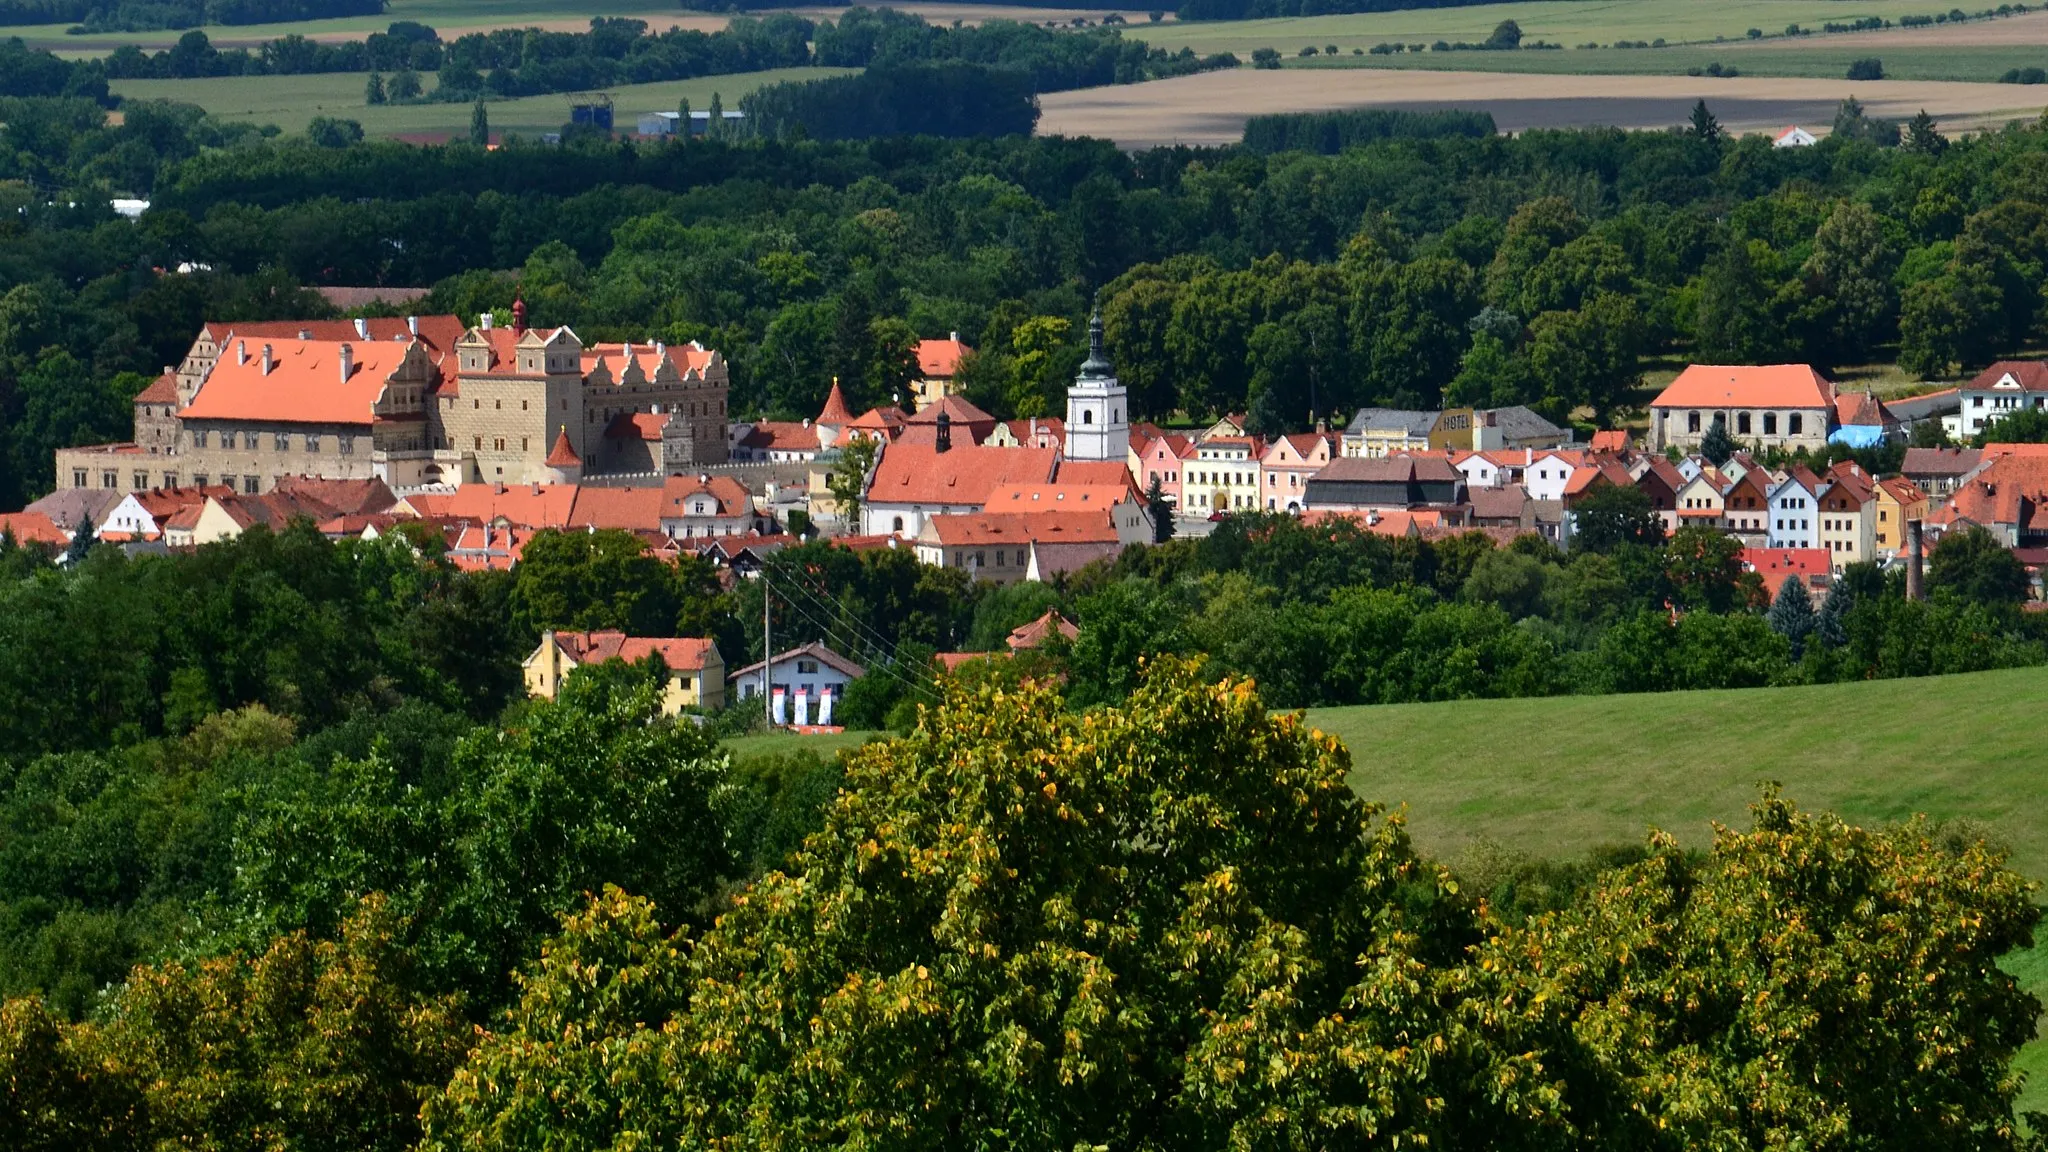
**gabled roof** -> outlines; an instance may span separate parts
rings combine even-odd
[[[683,518],[692,515],[685,502],[697,495],[707,496],[715,502],[714,515],[724,517],[745,515],[753,511],[752,495],[744,484],[729,475],[707,475],[703,476],[671,476],[665,481],[660,493],[661,516],[665,519]]]
[[[1348,434],[1361,434],[1367,432],[1404,433],[1411,437],[1426,437],[1434,427],[1440,414],[1431,412],[1370,407],[1359,410],[1346,428]]]
[[[572,524],[571,511],[579,492],[578,485],[495,485],[478,483],[462,485],[451,493],[421,493],[406,497],[400,502],[422,517],[463,520],[479,523],[491,523],[501,519],[512,525],[529,528],[561,528]]]
[[[1496,428],[1507,439],[1565,438],[1565,431],[1523,404],[1483,411],[1480,415],[1487,425]]]
[[[1594,432],[1590,441],[1590,449],[1595,452],[1616,452],[1625,451],[1629,445],[1629,433],[1625,430],[1602,430]]]
[[[931,444],[899,440],[884,448],[866,499],[872,504],[985,505],[989,495],[1002,484],[1045,483],[1052,479],[1057,450],[1026,447],[989,447],[958,444],[943,453]]]
[[[216,419],[368,426],[376,419],[372,408],[384,390],[388,378],[400,368],[413,344],[396,342],[291,340],[267,342],[273,353],[271,371],[264,372],[261,345],[248,347],[245,361],[234,348],[225,348],[190,403],[178,413],[185,420]],[[345,377],[341,370],[344,347],[350,352],[350,367]]]
[[[920,372],[927,378],[950,378],[956,374],[960,360],[973,350],[958,339],[958,333],[953,333],[945,340],[921,340],[917,346],[917,354]]]
[[[603,435],[606,439],[621,440],[660,441],[668,418],[665,414],[638,412],[628,412],[617,415],[604,429]],[[555,463],[551,457],[548,462],[552,467]],[[566,438],[560,444],[566,447]]]
[[[174,369],[167,369],[133,397],[133,402],[140,404],[146,403],[173,404],[178,403],[177,374]]]
[[[1839,393],[1836,398],[1836,421],[1840,426],[1885,426],[1896,422],[1880,400],[1868,389],[1862,392]]]
[[[354,479],[334,479],[303,476],[285,476],[278,479],[272,490],[309,506],[324,509],[329,516],[384,513],[396,504],[397,497],[383,480],[378,478]]]
[[[1386,483],[1445,482],[1462,480],[1463,476],[1450,463],[1446,457],[1404,454],[1378,458],[1340,457],[1334,459],[1311,477],[1311,481]]]
[[[1526,489],[1520,485],[1507,485],[1498,487],[1477,487],[1468,490],[1468,499],[1474,518],[1490,520],[1511,519],[1519,520],[1523,515],[1529,500]]]
[[[202,326],[205,332],[215,334],[223,360],[231,353],[234,339],[248,341],[252,356],[263,341],[277,344],[301,339],[301,334],[314,341],[406,343],[416,339],[424,345],[442,374],[440,394],[451,395],[456,384],[457,362],[449,353],[468,329],[461,319],[451,313],[410,317],[386,317],[357,320],[306,320],[209,322]]]
[[[865,674],[865,669],[860,665],[840,655],[817,641],[779,653],[774,658],[774,663],[779,665],[801,657],[813,658],[851,678],[857,679]],[[757,661],[742,668],[728,672],[728,680],[740,679],[750,673],[758,675],[765,661]]]
[[[907,418],[906,422],[909,427],[936,426],[940,412],[944,412],[953,426],[956,445],[967,428],[978,428],[977,438],[991,432],[997,422],[994,417],[958,395],[946,395],[923,406]]]
[[[1070,641],[1078,637],[1078,626],[1059,615],[1056,610],[1048,610],[1044,615],[1011,631],[1006,640],[1007,647],[1014,652],[1037,648],[1046,642],[1054,632]]]
[[[110,489],[82,488],[71,488],[57,490],[29,504],[24,511],[43,514],[61,529],[71,530],[86,519],[97,524],[104,513],[122,499],[123,494]]]
[[[1263,462],[1269,465],[1284,465],[1290,457],[1305,462],[1314,462],[1313,457],[1317,454],[1319,445],[1328,448],[1327,455],[1334,460],[1338,454],[1334,435],[1311,432],[1278,436],[1270,442],[1264,455]]]
[[[154,488],[129,493],[152,519],[160,520],[182,508],[203,505],[208,498],[234,496],[234,488],[224,485],[210,485],[205,487],[183,486],[168,488]]]
[[[1059,463],[1055,479],[1059,485],[1113,486],[1128,487],[1132,484],[1127,462],[1123,460],[1093,461],[1075,461],[1062,459]]]
[[[1827,581],[1832,570],[1833,554],[1826,548],[1751,548],[1743,548],[1739,555],[1739,561],[1745,570],[1756,573],[1761,579],[1767,596],[1774,600],[1780,586],[1788,579],[1799,578],[1810,588]]]
[[[985,512],[1025,512],[1049,510],[1094,510],[1128,502],[1142,503],[1142,499],[1127,482],[1116,484],[1095,484],[1076,482],[1062,482],[1039,484],[1003,484],[992,490],[984,505]],[[1120,463],[1115,465],[1121,473],[1124,466]]]
[[[0,514],[0,535],[11,535],[17,544],[45,544],[61,547],[69,543],[70,535],[47,516],[34,511]]]
[[[1970,391],[1987,391],[1997,388],[2016,389],[2028,392],[2048,392],[2048,362],[2007,360],[1993,363],[1963,387]]]
[[[1696,364],[1688,367],[1651,403],[1653,408],[1685,407],[1698,408],[1833,408],[1834,386],[1808,365],[1722,366]]]
[[[675,671],[703,671],[708,657],[716,652],[712,640],[700,638],[652,638],[628,636],[621,631],[605,630],[589,632],[551,632],[552,640],[578,665],[602,663],[615,658],[634,664],[651,655],[659,656],[667,667]]]
[[[760,421],[753,424],[749,432],[740,441],[741,446],[760,451],[818,452],[820,445],[816,428],[806,423],[789,421]]]
[[[1906,450],[1901,471],[1908,476],[1959,477],[1976,468],[1982,460],[1982,452],[1974,448],[1927,448],[1911,447]]]
[[[651,487],[621,487],[565,486],[573,488],[574,496],[567,525],[570,529],[617,529],[651,534],[659,533],[663,490]]]
[[[907,423],[908,415],[896,404],[872,408],[846,425],[846,430],[880,434],[884,438],[893,438]]]
[[[1879,481],[1878,488],[1901,505],[1911,505],[1927,499],[1927,494],[1911,481],[1902,476],[1889,478]]]
[[[2019,527],[2032,524],[2048,506],[2048,458],[2023,455],[2001,455],[1990,459],[1984,468],[1959,488],[1945,505],[1929,518],[1932,522],[1945,524],[1960,520],[1978,524]]]
[[[1025,513],[977,513],[931,516],[926,519],[922,538],[927,542],[947,546],[994,546],[1032,544],[1099,543],[1115,544],[1120,542],[1120,537],[1106,510],[1092,511],[1044,511]]]

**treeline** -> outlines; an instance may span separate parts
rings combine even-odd
[[[1234,20],[1343,14],[1470,6],[1486,0],[1182,0],[1176,11],[1181,20]]]
[[[1228,54],[1200,59],[1188,50],[1172,53],[1123,38],[1114,27],[1060,30],[1006,20],[961,27],[933,26],[915,15],[855,7],[834,21],[816,22],[779,12],[762,19],[739,17],[717,33],[674,28],[652,34],[643,20],[593,17],[589,31],[578,33],[512,28],[472,33],[444,43],[432,27],[403,21],[360,41],[317,42],[295,33],[252,49],[216,49],[203,31],[188,32],[175,46],[151,54],[126,44],[101,62],[79,62],[78,70],[102,69],[108,79],[156,79],[349,72],[436,73],[428,98],[466,102],[481,96],[506,98],[812,65],[855,68],[962,62],[1022,73],[1034,92],[1144,81],[1237,64]]]
[[[383,14],[388,0],[0,0],[0,26],[73,23],[73,32],[143,31],[190,28],[205,24],[242,25]]]
[[[516,701],[516,646],[455,653],[413,635],[498,645],[490,621],[703,626],[720,594],[615,533],[538,535],[521,570],[461,575],[400,537],[334,545],[303,527],[132,562],[103,546],[62,572],[20,549],[0,549],[0,686],[44,662],[70,678],[108,654],[103,632],[64,623],[136,624],[137,589],[168,600],[188,567],[221,579],[190,612],[223,613],[216,658],[170,650],[165,728],[45,721],[0,757],[0,1059],[12,1138],[23,1147],[288,1144],[353,1149],[610,1147],[645,1136],[684,1146],[889,1131],[919,1143],[1004,1145],[1022,1123],[1051,1146],[1237,1148],[1284,1127],[1290,1146],[1327,1146],[1369,1111],[1376,1133],[1443,1147],[1679,1149],[1738,1144],[1757,1122],[1788,1139],[1861,1129],[1934,1146],[2013,1125],[2012,1054],[2032,1037],[2039,1006],[1999,966],[2039,920],[2030,885],[1971,830],[1916,823],[1867,831],[1801,812],[1767,788],[1750,821],[1697,854],[1660,835],[1574,863],[1429,861],[1352,784],[1342,746],[1262,703],[1304,684],[1216,681],[1263,641],[1276,667],[1309,641],[1285,623],[1298,608],[1339,629],[1312,666],[1350,698],[1469,698],[1493,675],[1541,684],[1542,626],[1501,606],[1520,561],[1568,570],[1605,558],[1568,599],[1636,631],[1616,652],[1675,646],[1691,676],[1746,683],[1765,644],[1715,561],[1633,538],[1641,508],[1597,508],[1595,550],[1562,563],[1535,546],[1389,540],[1271,517],[1230,521],[1211,539],[1128,553],[1065,584],[978,588],[894,550],[789,549],[743,591],[774,587],[777,637],[884,642],[999,647],[1007,628],[1049,607],[1079,606],[1082,635],[1044,659],[971,663],[949,682],[874,663],[866,679],[894,685],[907,740],[873,745],[835,766],[803,754],[734,762],[702,727],[659,716],[651,665],[578,669],[553,702]],[[1906,603],[1859,571],[1837,624],[1904,616]],[[1938,555],[1932,613],[1977,611],[1998,629],[2025,628],[2009,605],[1968,604]],[[503,685],[450,707],[435,700],[442,675],[488,659]],[[1089,1076],[1042,1058],[990,1070],[995,1048],[1094,1058]],[[340,647],[319,683],[294,668],[304,637]],[[1177,625],[1230,647],[1178,659],[1160,638]],[[1683,619],[1633,606],[1657,591],[1681,598]],[[1575,1073],[1520,1087],[1538,1065]],[[450,596],[480,605],[435,622]],[[1757,1084],[1765,1060],[1793,1086]]]
[[[1481,138],[1496,135],[1497,129],[1491,114],[1481,111],[1445,110],[1426,112],[1380,109],[1358,109],[1327,112],[1264,114],[1249,117],[1242,137],[1244,148],[1261,155],[1294,150],[1332,156],[1348,148],[1390,139],[1424,139],[1451,136]]]
[[[1035,128],[1039,110],[1027,76],[1011,71],[952,61],[938,65],[876,66],[857,75],[770,85],[745,96],[739,106],[746,116],[744,132],[833,141],[904,135],[951,137],[1029,135]]]

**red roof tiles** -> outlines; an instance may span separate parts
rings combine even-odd
[[[950,378],[956,374],[960,360],[973,350],[960,341],[956,333],[943,340],[921,340],[916,348],[920,371],[925,378]]]
[[[1684,370],[1652,403],[1652,407],[1741,408],[1832,408],[1835,387],[1809,365],[1721,366],[1695,364]]]
[[[870,503],[983,506],[994,489],[1005,484],[1042,484],[1052,480],[1057,454],[1054,450],[1023,447],[1007,448],[958,445],[942,453],[932,444],[900,440],[884,449],[867,497]]]

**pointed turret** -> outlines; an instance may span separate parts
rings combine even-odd
[[[856,420],[847,402],[838,379],[834,376],[828,397],[823,409],[813,423],[820,425],[828,425],[840,429]]]
[[[523,292],[515,288],[515,298],[512,305],[512,331],[515,337],[523,335],[527,328],[527,310],[523,300]]]
[[[567,434],[564,424],[543,464],[551,476],[551,482],[569,484],[579,483],[583,462],[574,449]]]

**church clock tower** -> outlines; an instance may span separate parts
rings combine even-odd
[[[1125,461],[1128,455],[1129,433],[1126,390],[1120,385],[1104,353],[1102,321],[1098,310],[1090,320],[1090,353],[1068,391],[1064,457],[1077,461]]]

